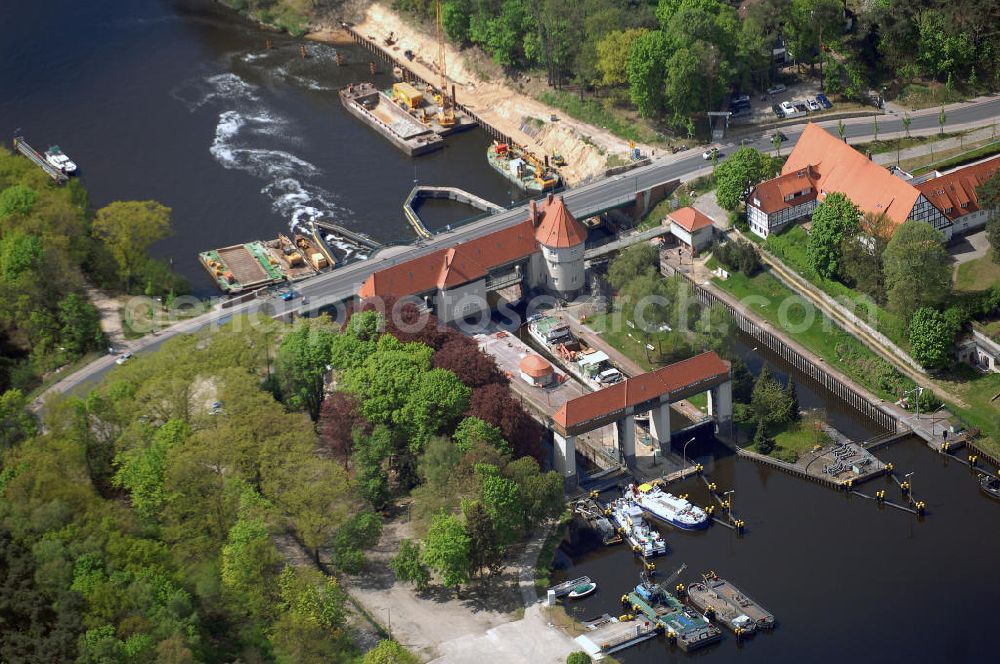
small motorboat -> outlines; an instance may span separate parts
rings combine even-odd
[[[44,154],[46,161],[52,166],[58,169],[62,172],[68,175],[74,173],[77,169],[76,164],[66,156],[58,146],[51,146]]]
[[[980,490],[984,493],[995,499],[1000,500],[1000,478],[984,474],[980,476]]]
[[[589,582],[575,587],[567,596],[571,599],[577,599],[585,597],[595,592],[597,588],[597,584],[593,582]]]

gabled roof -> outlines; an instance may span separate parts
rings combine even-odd
[[[557,410],[553,418],[564,430],[605,416],[612,415],[627,408],[683,389],[711,379],[729,375],[730,365],[714,352],[707,352],[664,367],[656,371],[639,375],[589,394],[570,400]]]
[[[449,289],[483,277],[492,269],[528,256],[537,250],[531,220],[525,220],[517,225],[422,256],[373,273],[364,283],[359,291],[359,297],[400,297],[419,294],[438,289]]]
[[[958,169],[916,185],[917,189],[950,220],[975,212],[980,209],[976,188],[992,177],[1000,168],[1000,156],[985,161]]]
[[[819,126],[809,122],[782,169],[782,175],[796,172],[811,166],[816,170],[820,201],[827,193],[842,192],[864,212],[884,213],[896,224],[902,224],[909,216],[921,192],[917,188],[892,175],[887,169],[877,164]]]
[[[549,200],[544,206],[542,219],[537,229],[535,237],[540,244],[550,248],[564,248],[581,245],[585,242],[587,235],[586,229],[569,211],[561,195]]]
[[[688,206],[669,213],[668,217],[671,221],[690,233],[693,233],[703,228],[713,226],[713,220],[693,207]]]
[[[787,207],[792,207],[817,198],[817,177],[811,166],[761,183],[755,188],[750,197],[750,203],[767,214],[773,214]]]

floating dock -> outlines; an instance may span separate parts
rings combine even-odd
[[[644,579],[636,589],[623,598],[623,602],[628,604],[635,615],[643,615],[659,629],[665,632],[670,640],[676,640],[677,645],[685,652],[692,651],[720,641],[722,637],[721,630],[696,611],[683,605],[676,597],[659,585]]]
[[[356,83],[339,90],[339,97],[346,110],[375,129],[380,134],[409,156],[417,156],[429,153],[442,148],[444,144],[442,137],[425,124],[401,108],[382,92],[370,83]]]
[[[18,136],[13,139],[13,146],[15,151],[26,157],[38,166],[58,184],[67,184],[69,177],[64,172],[48,163],[42,155],[28,144],[23,137]]]
[[[294,282],[317,274],[337,264],[336,260],[325,245],[309,235],[295,233],[292,239],[280,234],[276,240],[257,241],[206,251],[199,253],[199,260],[221,290],[229,294],[235,294],[287,281]]]
[[[692,605],[703,612],[713,611],[721,623],[735,633],[742,634],[746,632],[737,632],[738,629],[745,629],[737,620],[741,615],[749,618],[754,629],[773,629],[775,622],[774,615],[723,578],[720,578],[712,572],[703,576],[703,581],[690,584],[687,589],[687,595]]]
[[[408,110],[421,119],[439,136],[444,137],[476,127],[478,123],[465,112],[450,105],[444,115],[441,111],[442,97],[439,91],[430,84],[404,80],[394,84],[391,89],[383,91],[383,95],[397,103],[404,110]],[[452,93],[454,96],[454,85]]]
[[[647,620],[638,621],[618,618],[605,614],[600,617],[583,623],[587,631],[575,639],[584,651],[596,659],[616,652],[656,636],[657,632],[656,625]]]

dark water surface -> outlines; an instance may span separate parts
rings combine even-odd
[[[299,57],[299,40],[263,32],[211,0],[126,0],[25,2],[0,0],[0,12],[5,28],[0,48],[0,134],[6,142],[18,127],[37,149],[58,143],[77,163],[95,206],[122,199],[155,199],[173,208],[174,236],[155,245],[152,253],[167,258],[204,293],[214,292],[195,258],[199,250],[272,237],[297,222],[321,216],[385,242],[411,241],[415,236],[403,218],[401,206],[415,179],[424,184],[460,186],[502,205],[512,199],[509,183],[487,165],[484,154],[489,139],[480,129],[449,138],[444,151],[411,160],[343,109],[335,91],[353,80],[368,79],[369,54],[352,45],[307,44],[309,58]],[[464,206],[426,205],[429,227],[437,228],[477,213]],[[339,48],[345,65],[338,68],[333,57]],[[380,74],[377,82],[388,87],[392,78]],[[273,40],[273,50],[263,48],[268,36]]]
[[[699,533],[687,533],[660,526],[670,548],[668,555],[656,560],[658,577],[663,580],[684,562],[689,566],[680,578],[686,585],[711,569],[730,580],[777,615],[778,626],[773,633],[760,633],[740,646],[727,630],[722,643],[687,655],[658,638],[615,654],[620,661],[631,664],[689,660],[760,662],[997,662],[991,634],[997,619],[995,600],[1000,592],[998,517],[999,504],[979,494],[973,475],[965,466],[929,450],[922,442],[911,438],[877,453],[904,474],[912,471],[915,494],[927,503],[928,515],[922,518],[854,497],[737,458],[720,444],[696,451],[710,478],[724,490],[735,489],[735,510],[748,524],[742,537],[719,525]],[[562,553],[558,559],[569,567],[557,574],[557,581],[587,574],[599,584],[598,594],[567,605],[579,619],[624,612],[618,598],[637,583],[641,566],[627,547],[598,548],[572,559]],[[859,440],[879,434],[879,430],[796,373],[800,403],[805,408],[823,407],[830,422]],[[759,355],[743,344],[739,350],[756,374],[764,361],[784,380],[790,367],[769,354]],[[712,502],[700,479],[674,486],[702,506]],[[860,487],[868,495],[883,487],[892,500],[902,502],[897,486],[880,478]]]

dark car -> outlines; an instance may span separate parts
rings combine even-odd
[[[825,109],[830,109],[833,105],[828,99],[825,94],[818,94],[816,97],[816,101]]]
[[[280,299],[284,301],[289,301],[295,298],[296,294],[293,290],[288,290],[280,293]]]
[[[772,142],[776,137],[779,142],[784,142],[788,140],[787,136],[779,131],[777,131],[770,135]]]
[[[785,113],[778,104],[773,104],[772,109],[775,115],[779,118],[785,118]]]

